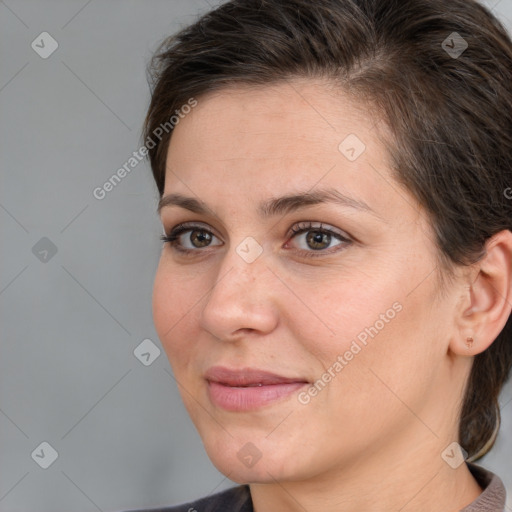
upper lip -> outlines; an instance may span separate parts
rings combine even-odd
[[[215,382],[229,386],[240,387],[248,386],[267,385],[291,383],[308,383],[306,379],[298,377],[286,377],[266,371],[252,368],[230,369],[226,367],[218,366],[213,366],[205,374],[205,380]]]

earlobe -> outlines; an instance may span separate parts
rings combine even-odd
[[[504,230],[491,237],[486,244],[486,254],[474,267],[470,280],[466,285],[465,297],[462,302],[463,307],[457,322],[458,326],[456,339],[453,339],[450,347],[452,351],[460,355],[475,355],[487,349],[497,337],[504,327],[510,316],[512,308],[512,231]]]

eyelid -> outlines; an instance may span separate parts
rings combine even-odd
[[[325,231],[330,233],[335,234],[341,238],[348,240],[354,239],[346,232],[335,227],[320,221],[311,221],[298,221],[294,223],[287,234],[287,236],[292,236],[297,234],[308,230],[312,230]]]
[[[285,236],[287,237],[292,236],[302,231],[302,230],[313,229],[323,230],[332,232],[337,235],[348,240],[354,240],[356,239],[346,232],[335,227],[320,221],[312,221],[306,220],[304,221],[296,221],[287,232]],[[210,232],[218,238],[220,238],[215,232],[215,230],[208,225],[197,221],[186,221],[188,222],[183,222],[176,225],[170,230],[169,235],[166,231],[164,225],[162,228],[162,235],[166,236],[170,236],[177,233],[178,231],[186,229],[202,228],[206,231]]]
[[[218,238],[220,238],[216,233],[215,229],[209,225],[198,221],[188,221],[179,223],[173,227],[169,232],[168,235],[164,227],[163,231],[163,235],[168,236],[175,235],[181,232],[181,231],[192,230],[199,228],[210,233]]]

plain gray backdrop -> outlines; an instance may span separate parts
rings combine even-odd
[[[140,162],[102,201],[92,195],[141,147],[141,127],[149,100],[145,65],[161,40],[215,6],[214,0],[30,0],[0,0],[0,126],[1,154],[0,213],[2,243],[0,284],[1,338],[0,384],[0,512],[105,512],[175,504],[213,493],[234,485],[213,467],[184,408],[152,322],[151,297],[154,274],[159,257],[161,228],[155,211],[158,197],[147,161]],[[493,452],[478,463],[500,474],[507,486],[510,504],[512,492],[512,389],[509,384],[502,396],[503,416],[502,430]],[[486,2],[512,31],[512,0],[490,0]],[[145,340],[138,356],[133,352]]]

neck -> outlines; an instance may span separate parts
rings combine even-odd
[[[364,512],[373,511],[377,512],[393,510],[403,512],[429,512],[436,510],[446,512],[457,512],[478,498],[482,490],[464,462],[456,470],[449,466],[441,457],[441,453],[448,444],[437,441],[426,444],[420,442],[421,448],[409,446],[409,450],[404,453],[389,451],[360,460],[342,467],[332,468],[327,472],[302,481],[285,481],[250,485],[252,499],[255,512],[261,512],[277,510],[281,512],[332,512]]]

